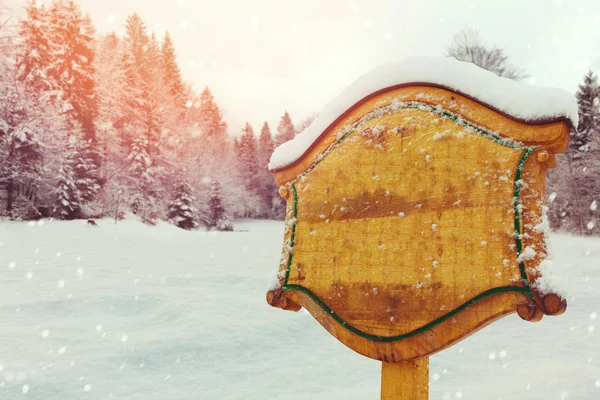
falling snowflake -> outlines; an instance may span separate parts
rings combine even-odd
[[[595,222],[593,221],[589,221],[587,225],[588,230],[592,230],[595,226]]]

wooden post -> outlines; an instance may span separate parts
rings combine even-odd
[[[382,362],[382,368],[381,393],[381,400],[428,400],[429,378],[429,358],[425,357],[417,360],[408,362],[390,363]]]

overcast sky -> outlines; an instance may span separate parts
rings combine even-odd
[[[250,121],[257,131],[265,119],[275,128],[284,111],[288,109],[295,123],[317,112],[355,78],[379,64],[413,55],[442,55],[453,34],[462,27],[477,27],[483,39],[506,49],[513,62],[532,75],[529,83],[539,86],[555,86],[574,92],[585,71],[596,64],[600,56],[600,5],[597,0],[506,0],[502,1],[422,0],[412,1],[282,0],[79,0],[83,11],[89,12],[99,32],[122,31],[125,18],[134,11],[139,13],[150,28],[159,33],[167,28],[173,36],[184,78],[199,88],[208,85],[223,111],[233,135],[245,121]],[[15,8],[22,6],[24,0],[5,0]]]

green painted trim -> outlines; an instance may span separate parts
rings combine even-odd
[[[297,221],[297,216],[298,208],[297,206],[298,202],[297,191],[294,185],[292,183],[291,187],[293,195],[294,201],[294,221],[292,229],[291,237],[290,242],[290,251],[287,264],[287,268],[285,277],[284,286],[286,286],[288,281],[292,262],[293,255],[293,251],[295,244],[295,233]]]
[[[520,198],[520,192],[522,184],[522,170],[527,159],[536,148],[535,147],[531,147],[525,150],[519,161],[514,181],[514,196],[513,200],[515,217],[514,219],[516,238],[516,250],[519,257],[522,253],[523,248],[522,239],[522,224]],[[531,291],[531,286],[526,273],[526,265],[524,261],[520,261],[519,265],[522,281],[525,287],[526,288]]]
[[[490,296],[500,293],[514,292],[524,294],[529,296],[529,290],[525,288],[508,286],[493,288],[478,295],[451,311],[439,317],[426,325],[404,334],[393,336],[380,336],[367,333],[349,324],[345,321],[326,305],[321,299],[308,289],[302,286],[293,284],[284,287],[283,290],[297,290],[305,293],[311,297],[314,301],[336,321],[350,331],[369,340],[377,342],[391,342],[403,340],[427,331],[439,324],[447,320],[481,300]]]
[[[522,174],[522,170],[527,159],[537,147],[523,145],[510,139],[506,139],[464,120],[459,116],[440,108],[436,108],[420,102],[395,102],[390,105],[373,111],[357,122],[333,144],[329,147],[315,163],[290,184],[294,200],[294,221],[292,230],[289,255],[284,283],[282,287],[283,291],[294,290],[302,291],[311,297],[320,307],[331,315],[333,319],[352,332],[373,341],[382,342],[388,342],[399,341],[426,331],[443,322],[482,299],[497,293],[508,292],[519,292],[533,299],[533,293],[527,276],[525,263],[520,261],[519,266],[524,288],[508,286],[490,289],[476,296],[460,306],[429,323],[408,333],[391,337],[386,337],[368,334],[349,324],[336,314],[320,299],[309,289],[303,286],[288,283],[293,257],[298,210],[298,195],[295,185],[309,173],[346,138],[364,124],[388,112],[400,109],[419,109],[437,114],[469,129],[501,145],[518,150],[524,150],[520,158],[514,180],[514,204],[517,258],[522,253],[520,197],[520,190]]]

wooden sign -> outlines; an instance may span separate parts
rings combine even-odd
[[[266,295],[271,306],[296,311],[304,307],[337,339],[360,354],[383,361],[382,398],[427,399],[428,356],[449,347],[501,317],[515,312],[526,321],[538,321],[545,315],[558,315],[566,310],[566,301],[558,295],[538,290],[539,266],[546,256],[543,220],[545,171],[555,165],[555,154],[567,150],[570,127],[565,118],[532,123],[512,118],[451,89],[429,84],[404,84],[375,92],[349,109],[326,129],[298,161],[276,171],[276,180],[287,203],[285,239],[277,286]]]

